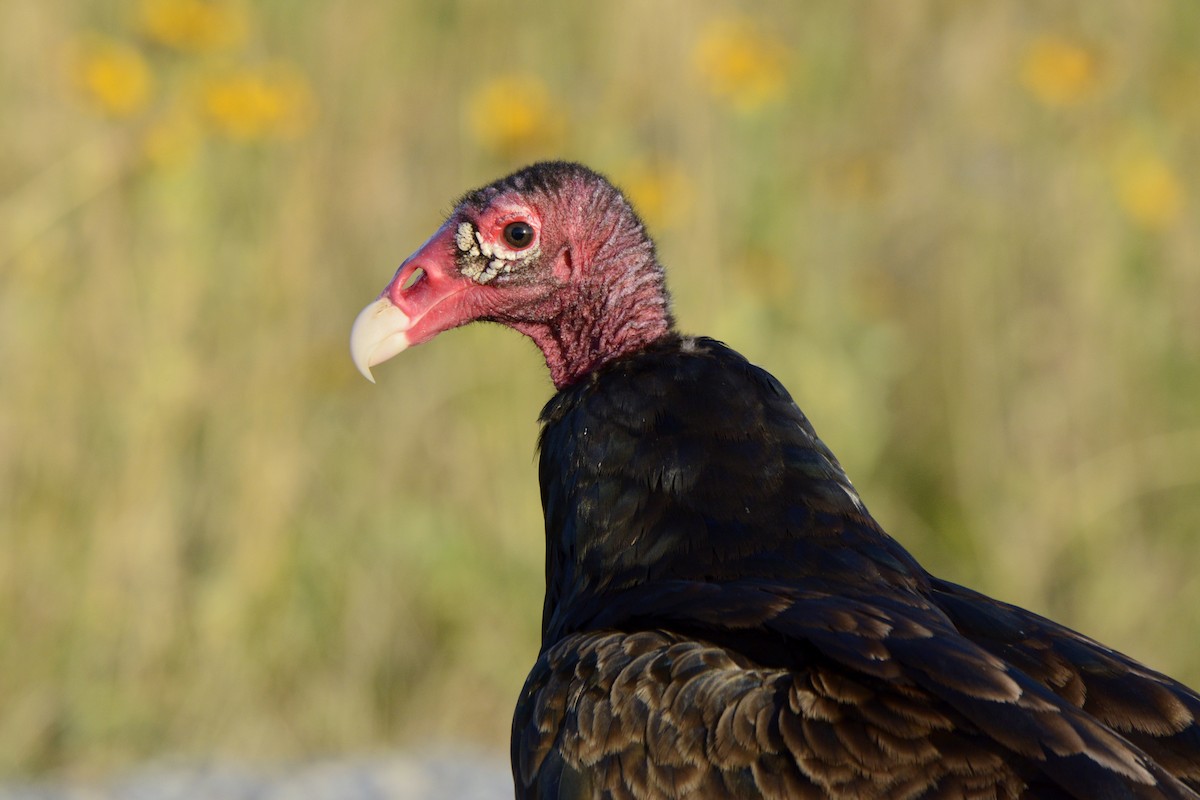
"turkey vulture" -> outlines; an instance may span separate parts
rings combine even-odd
[[[462,197],[445,223],[400,268],[380,297],[361,312],[350,335],[353,360],[369,380],[371,367],[444,331],[479,319],[504,324],[532,338],[544,355],[557,391],[541,413],[539,477],[545,522],[546,581],[541,650],[518,701],[512,728],[512,764],[518,798],[1068,798],[1200,798],[1200,695],[1179,683],[1048,619],[931,576],[874,520],[838,462],[778,380],[720,342],[677,332],[655,247],[627,199],[603,177],[577,163],[551,162],[533,165]]]

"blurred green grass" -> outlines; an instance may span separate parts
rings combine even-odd
[[[264,2],[172,18],[172,3],[49,1],[0,5],[0,570],[0,772],[94,772],[162,755],[281,759],[453,740],[504,749],[512,704],[537,648],[542,586],[542,538],[533,453],[538,409],[552,391],[536,351],[514,333],[483,327],[453,332],[381,369],[378,389],[359,379],[345,353],[349,322],[464,191],[539,156],[578,158],[624,182],[655,228],[683,327],[727,340],[788,384],[886,527],[938,574],[1054,617],[1195,685],[1200,683],[1200,172],[1200,11],[1193,2],[759,3],[748,19],[717,0],[554,7],[536,4]]]

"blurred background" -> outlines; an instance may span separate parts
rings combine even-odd
[[[537,651],[544,555],[535,463],[536,414],[553,391],[536,348],[512,332],[482,326],[451,332],[378,370],[379,387],[365,383],[347,358],[348,326],[464,192],[542,156],[582,160],[623,185],[657,237],[683,329],[724,339],[787,384],[886,527],[935,573],[1058,619],[1193,685],[1200,685],[1200,13],[1195,0],[822,2],[687,0],[590,4],[295,0],[43,0],[0,4],[0,776],[102,776],[162,757],[270,763],[443,745],[505,756],[512,705]]]

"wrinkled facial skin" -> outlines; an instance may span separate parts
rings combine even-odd
[[[401,265],[379,298],[361,311],[351,331],[351,356],[363,375],[371,380],[370,368],[443,332],[474,321],[501,323],[531,338],[544,354],[554,384],[561,388],[608,360],[645,345],[671,328],[668,299],[652,244],[628,202],[602,177],[574,163],[545,161],[462,196],[443,225]]]
[[[499,276],[512,276],[504,283],[522,283],[521,277],[529,278],[534,264],[538,262],[542,254],[542,219],[536,208],[499,196],[492,198],[486,207],[479,209],[464,205],[453,219],[457,266],[460,273],[481,285],[489,284]],[[531,234],[527,241],[515,246],[506,239],[505,230],[526,225]]]
[[[563,285],[543,268],[542,216],[535,202],[523,201],[515,196],[494,192],[463,201],[438,231],[402,264],[377,301],[362,311],[352,330],[351,354],[363,375],[373,381],[369,369],[415,344],[419,344],[444,331],[475,320],[497,321],[519,328],[524,320],[546,312],[544,301]]]
[[[540,255],[540,249],[535,245],[520,251],[511,249],[498,241],[493,241],[482,235],[470,222],[464,221],[457,226],[455,239],[458,252],[457,261],[460,273],[481,284],[487,284],[498,275],[511,273],[515,269],[526,267]]]

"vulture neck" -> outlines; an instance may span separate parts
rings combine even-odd
[[[634,233],[640,241],[620,241],[630,235],[613,234],[588,258],[586,253],[579,269],[573,266],[574,280],[564,290],[552,314],[546,320],[517,323],[514,327],[532,338],[543,353],[555,387],[560,390],[571,385],[608,362],[643,349],[672,331],[674,325],[662,267],[658,264],[652,245],[639,227]],[[567,253],[580,253],[582,248],[574,248]]]

